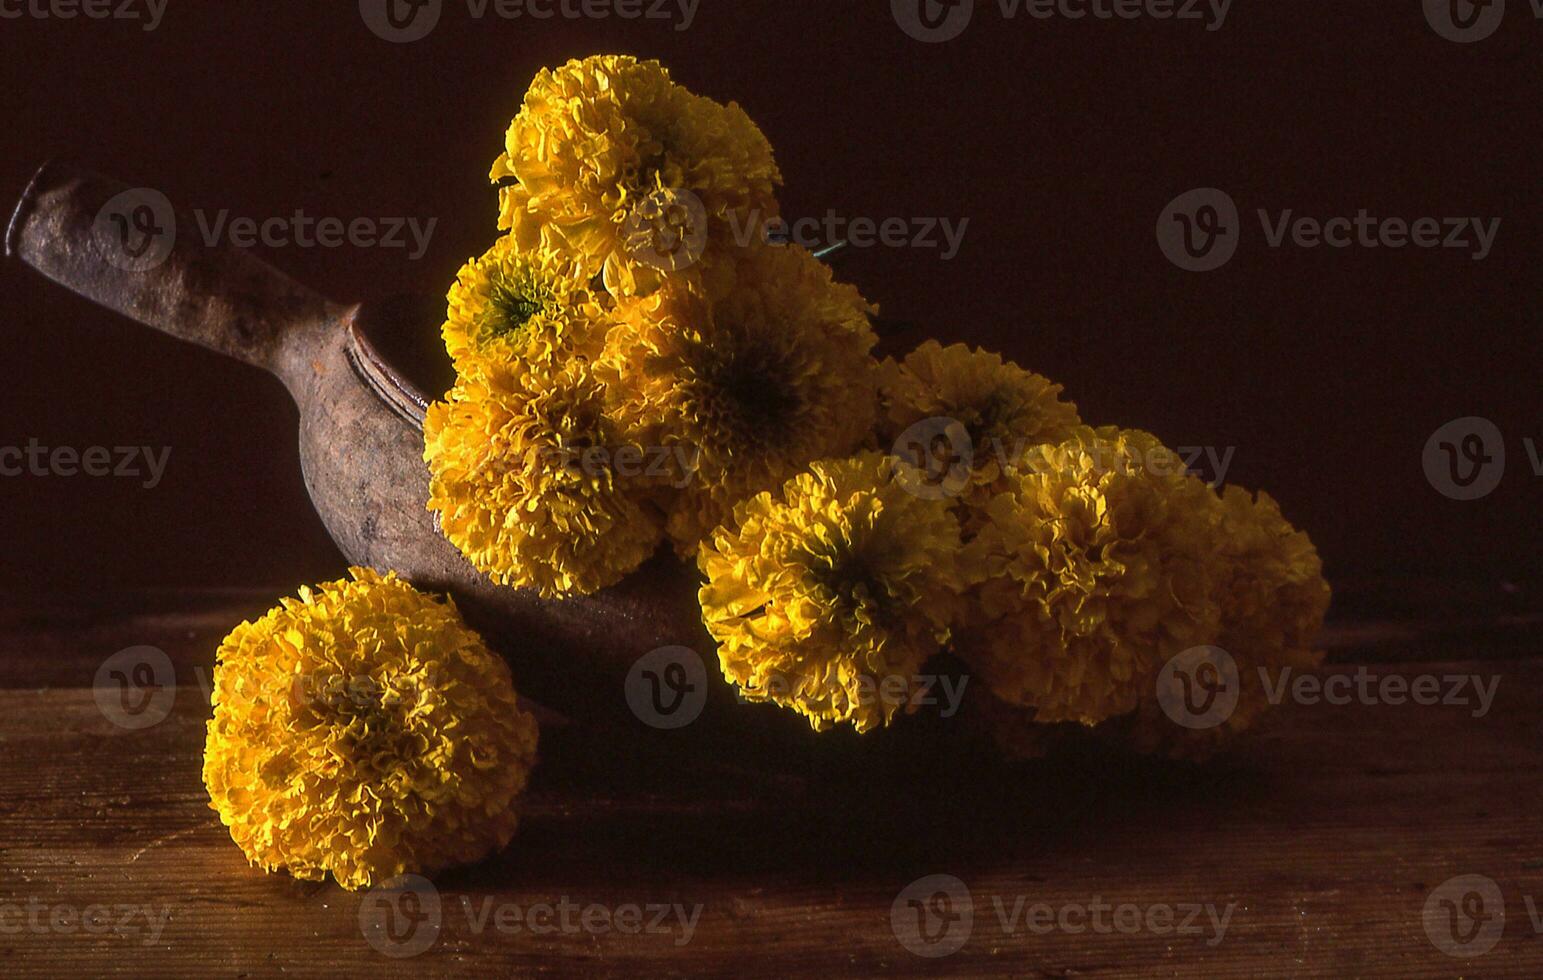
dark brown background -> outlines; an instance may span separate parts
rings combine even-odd
[[[573,56],[611,51],[659,57],[693,90],[744,104],[778,149],[788,213],[970,218],[961,255],[880,248],[852,256],[843,271],[894,316],[929,324],[938,336],[990,346],[1064,383],[1088,420],[1149,428],[1171,444],[1237,446],[1230,481],[1269,489],[1322,546],[1330,577],[1422,573],[1498,581],[1537,569],[1539,492],[1521,438],[1543,439],[1539,416],[1539,103],[1543,26],[1516,0],[1497,36],[1470,46],[1443,41],[1426,24],[1417,1],[1235,3],[1222,31],[1182,22],[1004,21],[989,2],[958,41],[924,46],[898,30],[886,2],[705,0],[689,32],[656,22],[474,22],[456,0],[428,40],[396,46],[369,33],[352,2],[172,2],[157,32],[114,21],[0,20],[0,84],[6,94],[0,188],[7,209],[39,161],[56,154],[166,193],[182,210],[229,208],[235,216],[438,217],[429,253],[412,263],[402,250],[291,248],[264,253],[276,265],[341,301],[411,289],[442,295],[461,261],[491,244],[496,203],[484,176],[532,73]],[[78,300],[17,266],[0,263],[0,444],[171,446],[167,478],[150,492],[127,480],[0,478],[0,585],[294,585],[336,576],[343,564],[305,498],[295,452],[294,412],[277,383],[233,362],[169,341]],[[1479,264],[1454,251],[1266,249],[1258,236],[1254,207],[1317,215],[1502,217],[1493,255]],[[1252,230],[1235,260],[1207,276],[1181,272],[1163,258],[1153,237],[1157,214],[1178,192],[1209,184],[1231,192]],[[1420,450],[1437,425],[1466,414],[1490,417],[1507,436],[1508,476],[1489,498],[1464,504],[1441,497],[1423,478]]]

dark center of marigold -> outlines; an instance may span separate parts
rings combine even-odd
[[[849,552],[843,554],[820,556],[813,564],[813,577],[818,585],[831,595],[839,615],[845,619],[862,619],[871,623],[884,614],[891,597],[881,577],[859,554]]]
[[[661,113],[653,118],[651,113],[642,113],[640,117],[648,132],[650,138],[639,147],[639,159],[629,176],[633,188],[645,194],[657,189],[666,181],[674,147],[678,141],[673,131],[674,119],[670,113]]]
[[[499,280],[493,283],[479,327],[479,333],[484,342],[496,339],[516,339],[523,333],[530,320],[545,310],[549,297],[545,290],[528,281]]]
[[[357,763],[364,764],[383,756],[391,760],[399,757],[404,735],[400,700],[388,694],[372,677],[334,678],[316,690],[300,693],[308,702],[309,713],[319,722],[335,730]]]
[[[727,351],[705,348],[699,374],[704,386],[702,398],[704,412],[740,446],[775,447],[796,436],[795,428],[805,400],[792,382],[785,355],[771,345],[753,345]]]
[[[977,448],[990,439],[1001,436],[1019,412],[1020,407],[1016,399],[1006,392],[999,390],[988,392],[979,402],[976,409],[976,417],[965,425],[966,431]]]

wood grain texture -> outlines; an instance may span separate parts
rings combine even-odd
[[[1543,707],[1543,658],[1370,665],[1370,677],[1473,674],[1500,678],[1492,709],[1481,718],[1470,705],[1315,705],[1290,708],[1286,722],[1206,768],[1136,761],[1091,748],[1054,761],[1011,768],[957,746],[932,750],[915,738],[832,738],[774,775],[681,761],[689,728],[666,737],[618,739],[569,725],[549,726],[520,835],[499,858],[436,877],[441,917],[432,945],[419,955],[395,959],[372,946],[360,915],[398,897],[361,895],[250,869],[209,807],[199,777],[207,700],[198,683],[183,684],[165,721],[135,732],[115,726],[97,706],[90,680],[106,654],[135,643],[160,643],[181,669],[200,665],[234,613],[260,613],[267,600],[236,594],[117,604],[6,613],[0,640],[0,960],[5,976],[256,976],[621,975],[870,976],[874,975],[1447,977],[1543,976],[1543,766],[1537,755]],[[1432,890],[1458,874],[1490,877],[1503,895],[1504,932],[1492,951],[1467,960],[1446,955],[1429,938],[1421,915]],[[970,891],[974,921],[960,950],[933,960],[908,952],[891,925],[896,899],[913,880],[938,874],[956,876]],[[1000,921],[1019,907],[1117,906],[1234,909],[1222,934],[1201,911],[1194,935],[1117,931],[1055,929],[1043,934]],[[638,905],[640,927],[674,905],[701,910],[689,936],[672,910],[654,933],[583,927]],[[104,935],[86,934],[78,916],[104,906],[113,910]]]

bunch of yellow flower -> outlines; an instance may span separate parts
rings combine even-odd
[[[931,656],[948,649],[977,677],[982,716],[1009,750],[1026,751],[1047,733],[1095,729],[1152,750],[1186,751],[1248,726],[1264,706],[1259,676],[1317,662],[1311,646],[1329,597],[1311,542],[1284,522],[1271,499],[1207,487],[1149,433],[1086,426],[1060,386],[991,352],[926,342],[900,359],[875,359],[874,307],[805,249],[768,243],[754,233],[777,215],[778,171],[768,142],[743,111],[687,92],[657,63],[606,55],[572,62],[535,78],[494,166],[504,238],[460,273],[443,333],[460,379],[425,422],[431,505],[447,538],[493,580],[556,598],[612,586],[668,543],[706,575],[699,599],[725,675],[748,700],[770,701],[805,715],[817,729],[847,722],[861,731],[892,723]],[[1237,705],[1211,732],[1161,724],[1164,707],[1195,649],[1232,650]]]
[[[1059,386],[990,352],[926,342],[899,360],[875,360],[874,307],[806,250],[755,240],[753,230],[776,216],[779,174],[766,139],[742,111],[686,92],[657,63],[610,55],[575,61],[535,78],[494,166],[505,236],[459,271],[441,333],[458,378],[423,423],[431,508],[448,540],[491,579],[554,599],[613,586],[668,543],[704,575],[698,598],[725,677],[746,697],[800,713],[819,731],[846,724],[864,733],[919,708],[933,658],[948,651],[976,677],[970,709],[1009,754],[1032,755],[1088,731],[1142,750],[1201,756],[1257,720],[1281,671],[1316,666],[1315,640],[1330,599],[1316,551],[1267,495],[1208,487],[1147,432],[1086,426]],[[212,804],[252,863],[353,887],[474,860],[507,844],[536,750],[536,722],[519,708],[507,669],[444,603],[391,576],[355,568],[353,580],[321,586],[234,630],[221,646],[203,771]],[[1228,709],[1193,724],[1173,714],[1200,685]]]
[[[771,246],[750,233],[778,213],[773,189],[781,181],[768,143],[742,110],[694,95],[673,82],[660,64],[602,55],[543,72],[533,82],[493,171],[500,189],[502,238],[487,254],[466,264],[452,290],[443,335],[459,376],[454,388],[426,414],[424,455],[432,473],[429,504],[446,535],[474,565],[498,582],[555,597],[596,592],[631,573],[667,539],[685,557],[749,495],[776,488],[816,459],[854,452],[870,435],[876,406],[871,305],[804,248]]]

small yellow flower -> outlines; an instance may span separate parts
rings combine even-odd
[[[817,731],[848,722],[861,732],[889,722],[908,699],[919,668],[948,639],[950,622],[959,614],[962,585],[956,565],[960,529],[946,502],[914,496],[897,476],[898,461],[872,452],[850,459],[820,461],[788,482],[778,494],[762,493],[737,506],[732,526],[716,530],[697,558],[708,583],[699,592],[705,623],[718,644],[722,671],[751,700],[771,700],[806,716]]]
[[[531,370],[517,377],[506,371],[460,380],[444,402],[431,406],[425,422],[426,459],[431,469],[429,508],[438,512],[443,533],[477,568],[502,584],[535,589],[547,597],[593,592],[617,582],[651,555],[663,538],[660,517],[616,471],[615,462],[624,442],[605,412],[605,392],[581,359],[547,370]]]
[[[887,358],[880,366],[880,437],[882,448],[904,457],[933,476],[935,484],[976,510],[1006,487],[1004,473],[1015,468],[1041,444],[1062,442],[1081,424],[1075,405],[1060,398],[1062,387],[993,353],[956,344],[946,347],[928,340],[899,362]],[[969,468],[956,479],[950,471],[953,467]]]
[[[536,760],[537,722],[518,706],[507,666],[463,625],[453,604],[425,596],[394,576],[356,568],[352,579],[303,590],[255,622],[242,623],[224,640],[218,655],[202,773],[213,806],[251,862],[269,871],[286,869],[301,879],[323,879],[329,872],[345,889],[359,889],[409,872],[424,873],[474,861],[507,845],[517,826],[516,801]]]
[[[594,56],[538,73],[508,131],[505,150],[491,169],[494,182],[518,181],[502,188],[500,228],[507,229],[527,250],[540,244],[576,256],[586,275],[603,274],[607,288],[617,296],[651,292],[665,276],[700,261],[712,262],[741,235],[778,215],[774,191],[782,181],[768,141],[741,108],[694,95],[672,81],[662,65],[625,56]]]
[[[680,555],[691,555],[704,535],[729,517],[735,504],[758,492],[775,489],[815,459],[850,454],[868,435],[874,418],[874,335],[868,320],[870,307],[852,287],[833,282],[829,268],[799,247],[762,246],[747,250],[736,264],[732,288],[712,298],[694,277],[674,278],[654,295],[621,304],[622,324],[609,334],[601,372],[615,400],[615,415],[641,445],[678,448],[693,464],[683,491],[673,496],[667,529]]]
[[[448,296],[449,312],[441,333],[459,374],[474,374],[490,365],[509,366],[537,360],[596,354],[610,325],[608,298],[593,291],[569,261],[547,251],[522,251],[513,239],[501,238],[488,252],[463,266]]]
[[[1152,691],[1157,671],[1171,657],[1218,635],[1214,555],[1207,552],[1216,518],[1215,493],[1185,471],[1177,456],[1144,431],[1081,427],[1062,445],[1041,447],[985,507],[984,524],[966,553],[978,610],[959,652],[1000,699],[1035,710],[1039,722],[1077,721],[1088,726],[1132,710]]]

